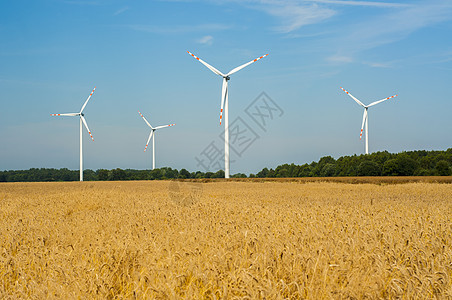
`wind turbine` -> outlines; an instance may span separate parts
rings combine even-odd
[[[79,116],[80,118],[80,181],[83,181],[83,146],[82,141],[83,143],[82,136],[82,131],[83,133],[82,127],[82,123],[83,123],[87,130],[92,140],[94,141],[93,137],[89,129],[86,121],[84,117],[83,111],[94,92],[96,88],[95,86],[94,88],[88,97],[81,109],[79,113],[71,113],[55,114],[51,114],[51,116]]]
[[[347,94],[355,101],[364,108],[363,120],[360,135],[360,141],[363,133],[364,125],[366,126],[365,130],[366,134],[366,142],[365,149],[367,155],[368,153],[368,108],[377,104],[385,101],[398,96],[399,95],[394,95],[390,97],[385,98],[381,100],[375,101],[368,105],[365,105],[360,101],[343,88],[341,87],[342,90]]]
[[[224,108],[225,120],[225,178],[230,178],[230,171],[229,148],[229,133],[228,110],[228,82],[230,79],[230,75],[231,75],[253,63],[269,55],[269,54],[264,55],[251,61],[233,69],[226,74],[222,73],[215,68],[188,51],[189,54],[199,61],[214,73],[222,77],[223,77],[222,93],[221,97],[220,122],[220,126],[222,120],[223,110]]]
[[[141,113],[142,112],[138,111],[140,115],[148,126],[151,128],[151,131],[144,150],[145,152],[152,137],[153,137],[152,147],[153,149],[153,171],[155,168],[155,131],[162,128],[169,127],[176,125],[177,124],[173,124],[158,126],[154,128],[150,124]]]

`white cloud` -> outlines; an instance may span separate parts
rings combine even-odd
[[[356,46],[361,45],[361,48],[372,48],[402,39],[415,31],[433,24],[438,23],[447,19],[451,19],[452,15],[452,3],[448,5],[437,5],[433,4],[419,5],[395,12],[378,19],[371,20],[361,25],[353,32],[349,35],[352,39],[357,38]]]
[[[237,3],[255,9],[263,11],[270,15],[277,17],[282,24],[276,27],[276,31],[283,33],[291,33],[307,25],[319,23],[329,19],[339,12],[333,7],[346,5],[351,6],[363,6],[385,8],[406,8],[412,6],[411,4],[396,3],[390,2],[334,0],[239,0],[230,0],[229,2]],[[220,3],[218,1],[212,0],[214,2]]]
[[[388,2],[378,1],[339,0],[205,0],[198,1],[221,5],[232,3],[251,9],[261,11],[276,18],[280,25],[273,27],[276,31],[284,34],[288,37],[304,37],[298,33],[303,26],[322,23],[334,17],[341,18],[340,12],[345,10],[347,6],[378,8],[368,19],[352,25],[336,28],[335,38],[328,39],[329,45],[334,44],[338,52],[327,59],[332,62],[341,62],[345,63],[354,61],[354,57],[357,53],[401,40],[418,30],[448,20],[452,19],[452,0],[409,1]],[[374,64],[375,68],[385,65]],[[346,52],[346,56],[340,55]]]
[[[283,24],[277,27],[276,26],[276,30],[283,33],[289,33],[298,29],[306,25],[318,23],[323,21],[333,16],[336,12],[330,9],[321,7],[315,3],[311,5],[295,5],[273,6],[266,9],[267,12],[272,15],[280,18]]]
[[[349,63],[353,62],[353,58],[351,56],[335,55],[334,55],[329,57],[328,56],[327,60],[334,63]]]
[[[364,51],[376,48],[402,40],[419,30],[447,20],[452,19],[452,3],[445,1],[429,1],[393,10],[386,14],[374,16],[358,24],[354,24],[342,29],[330,43],[336,45],[337,50],[337,54],[332,57],[339,56],[343,53],[348,53],[346,54],[353,58]],[[386,64],[381,64],[375,63],[369,65],[376,67],[390,67]]]
[[[113,15],[114,16],[120,15],[121,14],[130,9],[128,8],[130,7],[126,6],[116,11]]]
[[[205,2],[213,4],[223,5],[228,2],[237,4],[251,9],[263,11],[267,14],[278,18],[282,24],[273,28],[278,32],[285,33],[290,33],[299,29],[304,26],[322,22],[336,15],[337,11],[333,6],[362,6],[386,8],[398,8],[409,7],[412,5],[399,3],[375,1],[331,0],[220,0],[199,0],[199,2]],[[187,0],[159,0],[166,2],[187,2]]]
[[[364,64],[368,65],[375,68],[392,68],[391,64],[390,63],[386,63],[370,62],[364,62]]]
[[[332,4],[342,5],[359,6],[363,6],[382,7],[386,7],[390,8],[403,7],[412,6],[409,4],[396,3],[386,2],[364,1],[358,1],[336,0],[305,0],[307,1],[319,3]]]
[[[208,35],[203,37],[196,41],[201,44],[212,45],[213,43],[213,37],[210,35]]]

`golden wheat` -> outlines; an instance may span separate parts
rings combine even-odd
[[[222,299],[245,298],[254,299],[409,298],[452,298],[452,185],[431,183],[381,184],[358,184],[311,182],[213,182],[205,183],[156,181],[150,182],[20,183],[0,184],[0,298],[75,298]]]

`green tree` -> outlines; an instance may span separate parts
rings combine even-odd
[[[383,175],[394,176],[413,176],[419,165],[416,161],[403,153],[397,156],[397,158],[391,159],[386,161],[383,166]]]
[[[175,169],[173,170],[172,168],[168,167],[163,167],[165,168],[161,168],[162,174],[162,179],[170,179],[177,178],[179,174],[177,170]]]
[[[431,169],[433,167],[434,163],[434,158],[431,156],[423,156],[423,157],[419,159],[419,163],[421,168],[426,169]]]
[[[96,172],[90,169],[86,169],[85,171],[84,169],[84,180],[87,181],[96,181],[98,180]]]
[[[247,178],[246,174],[242,173],[238,173],[231,176],[233,178]]]
[[[190,172],[189,172],[185,169],[181,169],[179,172],[179,178],[186,179],[190,178],[191,176]]]
[[[397,158],[399,166],[399,175],[404,176],[413,176],[415,172],[419,166],[418,162],[403,153],[397,156]]]
[[[276,177],[276,175],[275,171],[271,168],[268,173],[267,177],[272,178]]]
[[[224,170],[218,170],[217,172],[213,174],[210,178],[223,178],[225,177],[225,173]]]
[[[109,180],[109,171],[105,169],[99,169],[98,171],[97,169],[98,180],[102,181],[106,181]]]
[[[390,159],[386,161],[383,166],[383,175],[390,176],[395,176],[399,175],[399,168],[398,161],[395,159]]]
[[[444,160],[439,160],[441,161],[438,161],[435,167],[436,173],[441,176],[448,176],[451,174],[451,170],[448,162]]]
[[[265,168],[263,169],[259,172],[257,173],[257,177],[262,178],[263,178],[267,177],[269,172],[268,168]]]
[[[285,165],[278,166],[275,170],[275,177],[284,178],[290,177],[289,175],[288,164],[283,164]]]
[[[150,171],[149,178],[152,180],[157,180],[162,179],[162,177],[163,175],[161,170],[159,169],[155,169]]]
[[[306,164],[305,164],[301,166],[300,167],[298,170],[297,177],[311,177],[312,175],[312,169],[313,169],[310,165]]]
[[[110,176],[110,180],[117,181],[125,180],[126,178],[126,172],[123,170],[119,168],[118,168],[111,170]]]
[[[372,161],[364,161],[360,163],[357,170],[358,176],[380,176],[381,174],[381,169],[380,165],[376,162]]]
[[[336,164],[332,163],[326,163],[323,167],[320,173],[320,176],[323,177],[330,177],[335,176],[336,172]]]
[[[205,176],[203,172],[199,171],[191,173],[191,176],[189,177],[198,179],[202,178],[205,178]]]

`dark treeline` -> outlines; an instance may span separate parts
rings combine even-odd
[[[88,169],[84,171],[84,181],[110,181],[133,180],[152,180],[175,179],[204,178],[224,178],[225,175],[223,169],[214,173],[212,172],[195,172],[191,173],[185,169],[179,170],[166,167],[160,169],[150,170],[141,170],[125,169],[125,170],[118,168],[110,170],[102,169],[95,171]],[[29,182],[72,181],[79,181],[79,170],[69,170],[65,168],[61,169],[33,168],[28,170],[6,171],[0,171],[0,182]],[[239,174],[245,177],[247,175]]]
[[[445,151],[414,151],[392,154],[386,151],[373,153],[368,155],[358,155],[341,157],[337,160],[329,156],[323,157],[317,162],[302,165],[288,164],[281,165],[273,169],[265,168],[256,174],[250,174],[250,178],[256,177],[260,178],[273,177],[277,178],[292,177],[323,177],[346,176],[445,176],[452,175],[452,147]],[[113,170],[100,169],[96,171],[90,170],[84,170],[84,181],[90,181],[147,180],[182,179],[224,178],[224,171],[220,170],[216,172],[190,172],[185,169],[179,170],[167,167],[153,170],[111,169]],[[22,182],[45,181],[79,181],[79,171],[69,170],[65,168],[61,169],[33,168],[28,170],[8,171],[0,171],[0,182]],[[239,173],[230,177],[247,178],[245,174]]]
[[[323,177],[346,176],[445,176],[452,175],[452,147],[445,151],[414,151],[392,154],[386,151],[373,153],[368,155],[358,155],[341,157],[336,160],[330,156],[323,157],[317,162],[302,165],[288,164],[280,165],[273,170],[265,168],[254,176],[262,178],[269,177]],[[255,175],[250,174],[250,178]]]

